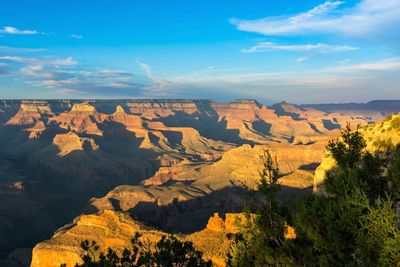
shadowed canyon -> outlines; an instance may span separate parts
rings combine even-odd
[[[372,147],[378,147],[383,141],[374,139],[377,131],[398,131],[383,123],[385,117],[400,111],[400,101],[375,101],[364,104],[341,104],[295,105],[283,102],[268,106],[263,105],[254,100],[238,100],[228,103],[219,103],[209,100],[0,100],[0,264],[7,266],[59,266],[62,262],[71,266],[79,260],[79,243],[84,239],[97,238],[103,247],[126,247],[130,238],[139,228],[150,240],[159,237],[163,232],[178,233],[186,240],[191,240],[214,264],[223,266],[229,244],[222,236],[228,232],[235,232],[233,221],[243,209],[244,186],[253,187],[257,184],[262,163],[260,157],[267,148],[276,157],[282,175],[278,181],[283,187],[278,199],[290,205],[297,199],[318,190],[318,182],[323,179],[321,175],[330,163],[323,151],[327,143],[338,136],[341,128],[349,124],[354,127],[362,126]],[[374,126],[367,126],[376,122],[382,122]],[[218,254],[215,248],[221,248]]]

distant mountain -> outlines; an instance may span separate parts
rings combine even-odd
[[[400,100],[378,100],[365,103],[354,103],[332,104],[314,104],[300,105],[300,107],[305,108],[313,108],[329,113],[339,113],[343,115],[359,115],[364,116],[372,120],[381,120],[388,115],[400,112]]]

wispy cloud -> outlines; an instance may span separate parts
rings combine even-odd
[[[358,49],[358,47],[349,46],[345,45],[332,45],[320,43],[316,44],[307,44],[285,45],[280,45],[270,42],[262,42],[253,47],[241,51],[247,53],[251,53],[271,51],[278,50],[282,51],[303,52],[308,52],[329,53],[344,52],[353,51]]]
[[[295,59],[296,62],[300,62],[300,63],[308,60],[310,58],[306,57],[299,57]]]
[[[81,35],[76,34],[72,34],[68,36],[71,38],[76,39],[78,40],[83,38],[83,36]]]
[[[77,94],[81,95],[98,96],[139,96],[145,93],[149,85],[144,81],[135,81],[133,74],[126,71],[116,70],[89,70],[61,69],[55,68],[50,65],[46,66],[40,65],[29,65],[20,69],[20,73],[28,83],[34,86],[45,87],[58,90],[57,91]]]
[[[158,90],[162,90],[162,88],[169,82],[165,80],[163,80],[153,74],[149,65],[138,60],[137,59],[137,64],[142,68],[145,73],[146,76],[153,82],[153,86],[152,89],[157,91]]]
[[[161,97],[164,91],[163,87],[167,82],[155,76],[147,64],[140,62],[145,74],[132,73],[124,70],[112,69],[98,69],[84,68],[73,57],[59,58],[51,58],[47,57],[39,58],[16,56],[0,56],[0,64],[8,63],[4,68],[0,68],[0,75],[12,75],[25,82],[36,87],[43,87],[51,89],[61,93],[66,93],[85,96],[108,96],[129,97],[133,96],[140,97]]]
[[[23,35],[34,35],[39,34],[39,32],[35,30],[21,30],[15,27],[10,26],[6,26],[1,29],[0,28],[0,33],[8,34]]]
[[[16,62],[21,63],[28,63],[38,65],[42,65],[63,66],[72,66],[77,64],[77,61],[75,60],[71,57],[55,59],[43,59],[31,58],[16,56],[0,56],[0,60],[4,60]]]
[[[47,50],[44,48],[27,48],[19,47],[1,46],[0,44],[0,52],[7,53],[22,53],[37,52],[41,52]]]
[[[358,64],[349,65],[336,67],[327,68],[322,71],[327,72],[349,73],[358,72],[374,72],[385,71],[400,70],[400,58],[388,58],[390,59],[386,59],[377,61]]]
[[[383,33],[390,34],[399,35],[398,26],[400,22],[400,0],[362,0],[357,5],[352,8],[338,9],[345,2],[337,1],[328,1],[306,12],[294,15],[274,17],[267,17],[260,19],[252,20],[238,19],[234,18],[229,21],[236,26],[238,30],[257,33],[270,36],[287,36],[309,34],[341,34],[351,36],[361,36],[374,37]]]

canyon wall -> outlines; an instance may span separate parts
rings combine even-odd
[[[5,219],[0,221],[0,258],[5,257],[16,248],[30,248],[39,241],[47,238],[60,227],[68,223],[84,211],[88,213],[98,212],[105,209],[126,210],[133,215],[152,219],[148,223],[158,225],[165,221],[166,228],[181,231],[203,227],[213,212],[232,212],[240,210],[241,183],[255,184],[259,166],[257,160],[264,149],[269,149],[276,154],[284,176],[281,181],[288,195],[295,195],[308,189],[313,170],[320,160],[323,149],[328,140],[338,135],[340,128],[348,123],[355,125],[367,125],[373,119],[360,115],[333,113],[318,110],[313,107],[301,107],[283,102],[269,107],[252,100],[239,100],[229,103],[219,103],[208,100],[144,100],[0,100],[0,197],[1,201],[0,210]]]

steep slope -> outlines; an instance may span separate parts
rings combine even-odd
[[[241,210],[243,189],[242,184],[246,184],[252,188],[259,180],[259,170],[263,167],[260,157],[266,149],[271,149],[280,164],[280,168],[283,173],[292,176],[286,179],[282,178],[283,191],[300,192],[310,190],[312,182],[312,174],[306,171],[299,170],[310,168],[318,162],[322,155],[323,144],[305,145],[296,146],[279,144],[270,144],[270,146],[257,145],[253,147],[246,145],[232,149],[225,153],[220,160],[214,163],[196,163],[185,161],[175,166],[162,168],[152,178],[142,181],[143,185],[130,186],[126,185],[117,187],[102,198],[94,198],[88,207],[86,212],[96,212],[111,209],[130,212],[146,222],[170,231],[188,232],[198,230],[208,217],[216,211],[223,212],[236,212]],[[291,182],[298,177],[305,182]]]

